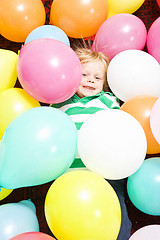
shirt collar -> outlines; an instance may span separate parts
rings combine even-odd
[[[72,100],[76,102],[78,101],[82,101],[91,100],[104,94],[106,92],[102,91],[101,92],[95,95],[89,96],[88,96],[81,98],[76,94],[75,93],[72,97]]]

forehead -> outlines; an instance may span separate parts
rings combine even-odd
[[[99,73],[103,73],[101,74],[105,73],[105,68],[106,70],[104,63],[100,60],[96,60],[98,61],[92,61],[84,63],[82,63],[82,71],[86,71],[85,70],[90,72],[94,72],[97,73],[95,72]]]

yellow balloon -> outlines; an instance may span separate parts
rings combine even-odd
[[[26,93],[24,89],[18,88],[10,88],[0,93],[0,138],[1,138],[4,132],[13,119],[20,114],[25,111],[31,108],[36,107],[40,107],[40,103],[29,95],[30,94]]]
[[[15,85],[17,78],[17,64],[18,54],[10,50],[0,49],[0,92],[1,92],[9,88],[15,87],[13,86]]]
[[[113,15],[120,13],[133,13],[140,8],[143,3],[144,3],[144,0],[107,0],[109,8],[108,18],[112,16]]]
[[[47,193],[45,201],[45,216],[49,227],[58,240],[116,240],[119,232],[121,221],[121,211],[119,201],[117,195],[112,187],[105,179],[98,175],[92,172],[83,170],[76,170],[64,174],[54,181]]]
[[[9,189],[1,188],[0,191],[0,201],[7,197],[9,194],[10,196],[10,194],[13,190],[14,189]]]

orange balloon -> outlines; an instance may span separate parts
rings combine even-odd
[[[147,154],[153,154],[160,153],[160,145],[155,139],[152,133],[150,126],[150,115],[152,108],[154,104],[158,98],[152,96],[146,95],[142,95],[144,96],[138,96],[130,99],[123,104],[120,109],[128,113],[134,117],[141,125],[146,135],[147,141]]]
[[[0,32],[2,36],[11,41],[18,42],[24,42],[29,33],[34,29],[40,26],[45,24],[46,15],[44,6],[41,0],[0,0]]]
[[[102,23],[107,19],[108,13],[108,5],[106,0],[54,0],[52,3],[50,13],[50,24],[52,24],[62,29],[69,37],[76,38],[83,38],[91,36],[95,34],[99,28]]]

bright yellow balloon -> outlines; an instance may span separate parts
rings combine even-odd
[[[113,15],[120,13],[133,13],[141,7],[141,6],[144,2],[144,0],[107,0],[109,8],[108,18]]]
[[[14,87],[15,84],[17,79],[17,63],[18,55],[14,52],[10,50],[0,49],[0,92],[1,92],[9,88]]]
[[[26,93],[24,89],[18,88],[10,88],[0,93],[0,138],[1,138],[4,132],[13,119],[20,114],[25,111],[31,108],[36,107],[40,107],[40,103],[29,95],[30,94]]]
[[[0,191],[0,201],[7,197],[9,194],[10,196],[10,194],[13,190],[14,189],[9,189],[1,188]]]
[[[54,181],[47,193],[45,201],[45,214],[48,225],[51,230],[58,240],[116,240],[119,232],[121,221],[121,211],[119,201],[117,196],[114,190],[111,186],[105,179],[98,175],[92,172],[83,170],[76,170],[64,174]]]

